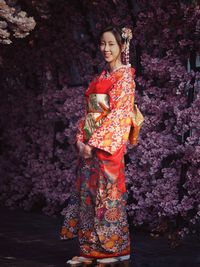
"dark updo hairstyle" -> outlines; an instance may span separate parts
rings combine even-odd
[[[125,41],[122,37],[121,29],[119,27],[109,26],[105,28],[100,32],[100,33],[98,41],[98,44],[100,44],[101,39],[102,35],[106,32],[112,32],[113,36],[114,35],[117,42],[120,47],[121,47],[122,43],[123,45]]]

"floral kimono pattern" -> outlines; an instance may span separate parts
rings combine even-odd
[[[70,199],[61,232],[61,238],[66,239],[78,236],[81,251],[81,255],[86,257],[101,258],[125,255],[130,254],[130,246],[129,231],[127,219],[126,208],[127,193],[126,191],[124,169],[124,160],[125,146],[129,136],[131,124],[131,116],[133,109],[135,89],[134,74],[134,69],[129,65],[125,65],[115,70],[110,74],[105,70],[91,82],[85,94],[87,101],[87,109],[86,116],[79,121],[77,140],[87,143],[95,148],[92,158],[86,159],[80,158],[78,163],[76,188],[73,193]]]

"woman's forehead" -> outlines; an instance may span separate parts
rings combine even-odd
[[[116,42],[116,39],[112,32],[104,32],[102,36],[101,35],[101,40],[103,40],[109,42],[109,41]]]

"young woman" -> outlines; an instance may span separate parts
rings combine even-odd
[[[78,235],[81,255],[74,258],[67,263],[75,265],[84,262],[89,262],[96,258],[99,263],[107,263],[121,261],[129,258],[130,254],[130,245],[129,230],[127,221],[126,206],[127,195],[126,191],[124,169],[124,155],[130,131],[131,123],[131,115],[133,111],[135,87],[134,76],[134,70],[129,63],[129,43],[132,36],[131,30],[127,28],[120,29],[115,27],[108,27],[101,32],[99,47],[107,66],[97,77],[93,79],[85,93],[87,101],[86,116],[80,120],[77,135],[77,147],[80,155],[78,168],[76,189],[71,198],[65,218],[61,233],[61,238],[65,239],[72,238]]]

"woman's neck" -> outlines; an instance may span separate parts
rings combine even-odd
[[[116,62],[118,63],[114,62],[112,62],[108,64],[108,68],[110,73],[114,71],[114,70],[120,68],[118,67],[125,66],[121,63],[123,62]]]

